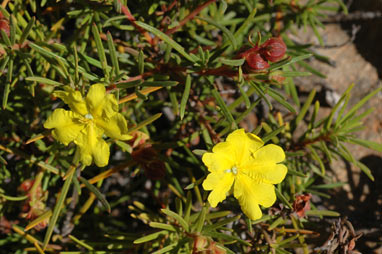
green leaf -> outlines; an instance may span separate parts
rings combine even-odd
[[[128,130],[128,133],[131,133],[142,128],[156,120],[160,117],[161,117],[162,113],[158,113],[154,115],[141,122],[136,126],[135,126]]]
[[[69,235],[68,237],[79,245],[87,249],[88,250],[92,251],[95,249],[91,246],[85,243],[85,242],[78,239],[72,235]],[[95,252],[91,252],[93,253]]]
[[[357,166],[368,176],[370,180],[375,181],[375,179],[371,172],[371,170],[364,164],[359,161],[356,161],[354,162],[356,166]]]
[[[205,236],[209,236],[218,239],[220,239],[228,241],[236,241],[244,245],[248,246],[252,246],[251,244],[246,241],[243,240],[238,237],[231,235],[225,234],[227,233],[223,233],[212,231],[208,231],[204,233]]]
[[[28,81],[33,81],[37,82],[41,84],[50,85],[55,87],[56,86],[62,86],[63,84],[59,82],[42,77],[26,77],[28,78],[24,78]]]
[[[10,21],[10,39],[11,45],[14,45],[15,44],[16,36],[16,30],[17,24],[16,26],[16,21],[13,15],[11,15],[9,19]]]
[[[224,226],[225,225],[238,220],[240,219],[241,215],[240,215],[233,217],[224,219],[220,221],[214,223],[210,225],[208,225],[203,228],[203,232],[214,230],[216,230]]]
[[[203,206],[203,207],[195,224],[195,232],[200,233],[201,233],[205,222],[207,212],[208,208],[207,206]]]
[[[118,77],[120,72],[118,59],[117,58],[116,52],[112,36],[110,32],[108,30],[107,35],[107,40],[109,52],[112,63],[115,76]]]
[[[52,211],[49,209],[44,212],[38,217],[31,222],[25,227],[24,231],[27,231],[44,221],[45,221],[50,218],[51,214],[52,216]]]
[[[236,38],[241,35],[244,30],[250,25],[253,23],[254,16],[256,15],[257,9],[255,8],[253,8],[251,12],[241,26],[236,31],[234,34],[235,39]]]
[[[339,124],[343,123],[350,119],[350,116],[357,111],[361,107],[372,97],[382,90],[382,87],[380,87],[378,88],[369,94],[364,97],[353,107],[349,111],[340,121],[339,119]]]
[[[322,78],[326,78],[326,75],[325,75],[314,68],[312,67],[308,64],[306,62],[300,61],[298,64],[313,74],[317,76]]]
[[[341,105],[344,100],[348,97],[351,90],[354,86],[356,84],[352,84],[344,93],[336,104],[331,111],[331,112],[326,121],[325,122],[325,128],[327,131],[330,127],[332,123],[335,113],[337,110]],[[340,124],[340,121],[337,121],[338,125]]]
[[[295,77],[306,76],[310,76],[311,74],[310,72],[306,72],[292,71],[282,71],[281,76],[286,77]]]
[[[132,243],[137,244],[138,244],[150,241],[157,239],[160,235],[167,235],[168,233],[168,231],[166,230],[161,230],[163,231],[156,232],[139,238],[133,241],[135,242]]]
[[[141,83],[140,86],[145,87],[162,87],[175,86],[180,82],[174,81],[145,81]]]
[[[275,191],[278,198],[286,205],[291,209],[292,209],[292,206],[286,198],[280,191],[278,188],[275,188]]]
[[[102,204],[108,212],[109,213],[111,213],[111,209],[110,205],[106,199],[103,195],[95,186],[90,183],[84,178],[80,176],[79,179],[86,187],[87,188],[93,193]]]
[[[166,209],[161,209],[162,212],[168,216],[171,217],[177,221],[183,228],[186,232],[189,232],[189,226],[187,222],[178,214],[170,210]]]
[[[151,253],[154,254],[168,253],[178,245],[178,242],[176,242],[171,244],[170,244],[154,252]]]
[[[31,42],[29,44],[30,47],[38,52],[44,56],[45,56],[51,59],[59,59],[65,63],[67,64],[67,63],[66,59],[38,45]]]
[[[11,84],[12,80],[13,72],[14,61],[12,57],[11,57],[9,61],[8,69],[7,74],[7,78],[3,94],[3,97],[2,106],[4,110],[7,106],[9,93],[10,93]],[[14,82],[18,80],[16,79],[15,79]],[[3,31],[2,29],[1,31]]]
[[[246,109],[249,109],[251,107],[251,103],[246,93],[242,87],[242,86],[239,85],[239,90],[244,100],[246,107]],[[237,120],[236,123],[238,123]]]
[[[293,106],[286,101],[284,97],[279,94],[274,90],[271,88],[269,87],[265,90],[267,91],[269,96],[270,96],[282,105],[291,112],[293,113],[297,113],[296,112]]]
[[[227,106],[220,95],[220,93],[214,88],[211,89],[212,94],[215,98],[218,104],[222,111],[222,112],[226,119],[230,124],[231,128],[233,128],[232,127],[236,129],[238,128],[236,123],[232,115]]]
[[[285,220],[281,217],[277,218],[274,222],[271,222],[273,223],[269,225],[268,230],[272,230],[278,226],[284,224],[285,222]]]
[[[232,213],[231,211],[220,211],[216,212],[213,212],[206,214],[206,219],[208,220],[215,219],[219,218],[226,217]]]
[[[234,36],[227,28],[222,25],[221,25],[213,20],[209,18],[206,18],[198,16],[196,18],[204,21],[220,29],[228,38],[231,42],[232,44],[233,50],[236,50],[237,48],[237,44],[236,40]]]
[[[2,29],[0,30],[1,34],[1,37],[7,47],[11,48],[12,46],[12,44],[6,32]]]
[[[157,36],[168,44],[182,55],[188,60],[191,62],[196,63],[196,61],[199,60],[195,57],[192,57],[190,54],[186,53],[186,52],[182,46],[173,40],[168,36],[159,30],[149,25],[139,21],[135,21],[135,23],[141,27]]]
[[[109,75],[109,71],[107,62],[105,52],[99,32],[96,24],[93,24],[92,27],[92,31],[96,45],[98,55],[101,63],[102,69],[106,78],[108,79],[110,77]]]
[[[138,56],[138,70],[140,75],[142,75],[144,72],[144,55],[142,50],[140,50]]]
[[[382,144],[380,143],[375,142],[366,140],[364,140],[356,138],[349,138],[349,141],[347,142],[360,145],[374,150],[380,152],[382,152]]]
[[[304,213],[308,216],[327,216],[336,217],[340,216],[340,213],[334,211],[326,210],[308,210]]]
[[[180,105],[180,119],[183,120],[184,115],[186,106],[189,96],[191,85],[191,76],[189,75],[187,75],[185,84],[185,88],[183,93]]]
[[[306,101],[301,109],[294,122],[294,128],[292,129],[295,129],[303,118],[304,118],[312,103],[316,93],[316,91],[314,88],[310,93]]]
[[[219,58],[218,60],[225,65],[234,66],[241,66],[245,61],[245,59],[233,59]]]
[[[162,223],[154,222],[150,222],[149,225],[151,227],[165,230],[170,231],[176,232],[177,230],[177,228],[171,225]]]
[[[262,137],[263,142],[266,143],[271,139],[275,137],[282,131],[284,130],[285,126],[286,125],[284,125],[280,127],[275,130],[272,131],[268,133]],[[263,125],[264,130],[265,128],[265,126]],[[266,123],[262,123],[264,124]]]
[[[339,183],[334,183],[326,184],[316,185],[312,186],[312,188],[323,189],[329,189],[341,187],[347,184],[348,183],[341,182],[337,182]]]
[[[73,175],[75,171],[76,170],[72,170],[67,177],[65,181],[58,199],[53,211],[53,213],[50,219],[47,230],[45,234],[44,240],[42,248],[45,250],[50,240],[52,234],[60,213],[72,181]]]
[[[325,170],[326,172],[324,164],[322,160],[318,154],[313,146],[309,145],[307,145],[307,147],[311,152],[311,157],[319,163],[321,170],[322,175],[325,175]]]

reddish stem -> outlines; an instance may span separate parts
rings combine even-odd
[[[136,20],[132,15],[127,7],[127,6],[122,5],[121,1],[119,0],[118,1],[121,6],[122,11],[125,15],[127,18],[138,31],[143,34],[147,41],[152,45],[154,45],[153,42],[153,40],[147,31],[146,31],[135,23]]]
[[[216,1],[217,0],[210,0],[205,3],[199,6],[187,16],[181,21],[180,20],[179,25],[167,31],[166,32],[167,35],[171,34],[175,32],[181,27],[185,24],[190,20],[191,20],[198,14],[206,7],[210,4]]]

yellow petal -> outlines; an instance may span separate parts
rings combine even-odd
[[[77,113],[82,115],[86,115],[88,113],[85,101],[82,97],[80,92],[78,91],[73,90],[71,87],[67,86],[63,88],[65,89],[65,91],[59,90],[61,91],[54,91],[53,95],[61,99],[67,104],[68,104],[71,110]]]
[[[118,109],[118,103],[113,94],[106,94],[106,90],[104,85],[100,84],[95,84],[90,87],[90,88],[86,97],[86,102],[91,115],[95,118],[99,117],[104,118],[110,118],[115,114],[117,113]]]
[[[124,140],[128,140],[132,138],[130,135],[127,135],[128,129],[126,120],[122,114],[118,113],[115,114],[115,115],[110,118],[105,118],[105,120],[101,118],[96,118],[95,121],[98,126],[104,130],[106,135],[111,138],[115,139]]]
[[[238,199],[240,205],[242,210],[246,215],[246,216],[252,220],[261,219],[262,213],[259,207],[259,195],[262,195],[262,193],[255,192],[253,188],[256,183],[247,176],[243,174],[238,174],[235,179],[234,190],[234,195],[236,199]]]
[[[82,118],[82,116],[72,111],[68,111],[61,109],[55,109],[53,113],[49,116],[47,120],[44,124],[44,127],[48,129],[54,129],[52,133],[53,137],[64,144],[67,145],[72,141],[76,139],[80,133],[80,131],[84,128],[84,124],[83,124],[78,120]]]
[[[235,161],[233,157],[233,153],[232,146],[226,142],[222,142],[220,143],[219,143],[213,147],[213,153],[204,153],[202,159],[203,162],[207,167],[210,172],[215,172],[224,171],[230,169],[234,166],[235,166]]]
[[[280,183],[285,177],[287,172],[287,167],[282,164],[277,164],[285,159],[285,154],[281,147],[271,144],[263,147],[254,152],[251,159],[247,161],[247,163],[241,167],[243,172],[258,182],[264,182],[274,184]]]
[[[86,128],[82,130],[79,136],[74,141],[77,146],[78,144],[80,156],[80,160],[83,164],[87,166],[91,165],[93,160],[98,167],[102,167],[107,165],[108,163],[110,153],[108,144],[102,139],[102,130],[97,127],[92,123],[87,124]]]
[[[203,184],[203,188],[206,190],[212,190],[208,197],[209,202],[212,207],[216,207],[218,203],[222,201],[226,198],[227,194],[231,188],[232,185],[234,180],[234,177],[232,173],[210,173],[204,181]]]
[[[273,184],[277,184],[281,182],[285,177],[287,173],[287,168],[285,165],[281,164],[277,164],[273,162],[255,162],[244,170],[243,171],[248,175],[255,180],[261,181],[267,183]]]
[[[271,161],[277,163],[281,162],[285,160],[285,154],[282,148],[279,146],[273,144],[269,144],[259,149],[255,152],[253,154],[254,159],[260,161]]]
[[[233,156],[236,163],[239,166],[243,164],[246,164],[248,159],[250,159],[250,155],[261,147],[263,146],[263,141],[255,135],[250,133],[245,133],[245,129],[238,129],[227,136],[226,142],[232,147],[233,153],[231,156]]]

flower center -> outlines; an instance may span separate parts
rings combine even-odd
[[[89,113],[85,115],[85,118],[91,120],[93,119],[93,116]]]
[[[228,173],[234,173],[232,174],[237,175],[238,171],[238,168],[235,166],[234,166],[230,169],[228,169],[223,172]]]
[[[79,121],[80,123],[85,124],[89,124],[94,119],[92,115],[90,114],[86,114],[85,116],[80,118]]]

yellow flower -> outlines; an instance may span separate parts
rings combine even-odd
[[[52,134],[54,138],[66,145],[73,141],[77,145],[79,150],[80,160],[83,164],[87,166],[91,165],[93,160],[97,166],[102,167],[108,164],[110,151],[108,145],[102,137],[104,134],[109,137],[114,139],[127,140],[131,138],[127,133],[127,123],[123,115],[118,112],[118,103],[113,94],[106,94],[106,88],[101,84],[95,84],[90,87],[86,99],[82,97],[80,92],[76,91],[69,87],[65,87],[63,91],[57,91],[52,94],[57,97],[61,98],[69,106],[72,111],[65,110],[61,108],[55,110],[50,116],[44,124],[44,128],[53,129]]]
[[[239,129],[231,133],[224,142],[219,143],[213,147],[212,153],[205,153],[202,158],[210,173],[204,181],[202,186],[206,190],[212,190],[207,199],[212,207],[216,207],[218,203],[224,200],[233,185],[233,191],[234,197],[238,200],[242,210],[249,218],[253,220],[261,218],[262,214],[259,205],[266,207],[272,206],[276,200],[274,184],[280,183],[284,178],[287,172],[287,167],[282,164],[277,164],[285,160],[285,154],[282,148],[274,144],[264,145],[263,141],[255,135],[250,133],[245,133],[244,129]]]

